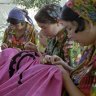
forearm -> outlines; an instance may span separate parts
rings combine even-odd
[[[66,89],[69,94],[69,96],[85,96],[77,87],[73,82],[69,76],[64,76],[63,74],[64,85]]]
[[[74,70],[74,68],[70,66],[66,63],[67,64],[62,64],[63,67],[70,72]]]

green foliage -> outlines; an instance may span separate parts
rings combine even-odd
[[[28,8],[26,9],[35,7],[40,8],[44,5],[47,4],[55,3],[59,3],[61,1],[59,0],[12,0],[13,3],[25,6],[25,8]]]

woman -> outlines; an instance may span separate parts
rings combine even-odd
[[[3,42],[1,48],[2,50],[6,48],[18,48],[22,50],[26,49],[25,47],[24,49],[24,45],[28,42],[31,42],[35,44],[36,43],[35,40],[36,39],[35,36],[36,32],[35,31],[34,26],[35,25],[31,24],[32,22],[29,16],[28,17],[28,12],[24,10],[22,10],[18,8],[13,8],[9,13],[8,17],[7,22],[10,23],[10,24],[6,30],[4,34]],[[25,21],[25,18],[27,18],[27,20],[31,23],[29,23]]]
[[[68,49],[66,45],[70,45],[69,46],[73,44],[70,44],[69,43],[69,41],[67,37],[67,33],[64,29],[63,23],[62,23],[60,19],[62,8],[61,6],[54,4],[48,4],[50,5],[46,5],[39,10],[35,16],[35,20],[36,20],[39,26],[44,33],[49,39],[48,40],[48,47],[46,49],[46,54],[47,56],[44,58],[49,58],[50,56],[47,55],[51,55],[57,55],[61,57],[64,61],[68,62],[69,65],[70,63],[70,48]]]
[[[92,18],[88,16],[90,16],[91,15],[87,15],[87,18],[85,13],[83,19],[83,16],[84,10],[83,10],[83,14],[81,10],[81,5],[85,5],[83,4],[87,3],[91,6],[93,6],[92,2],[90,3],[88,2],[92,0],[86,1],[78,0],[82,2],[80,2],[78,3],[78,1],[74,0],[73,2],[69,2],[65,5],[64,5],[61,17],[63,21],[62,21],[64,26],[68,33],[68,36],[73,40],[79,43],[84,46],[88,46],[83,54],[81,59],[79,63],[80,63],[80,66],[78,68],[74,69],[70,69],[66,64],[60,57],[56,56],[52,56],[50,59],[51,63],[54,64],[59,64],[59,67],[62,72],[63,79],[65,88],[69,96],[96,96],[96,27],[94,19],[96,16]],[[82,7],[82,10],[83,8],[87,11],[86,12],[90,11],[84,6]],[[80,16],[77,12],[81,11]],[[81,3],[80,6],[77,4]],[[78,6],[78,9],[76,10],[77,7],[75,6]],[[92,12],[95,12],[93,9]],[[69,0],[71,1],[73,0]],[[71,6],[69,6],[70,4]],[[72,10],[71,8],[72,7]],[[60,66],[61,65],[63,66]]]
[[[8,48],[4,50],[3,50],[0,57],[0,61],[1,59],[2,61],[0,64],[0,73],[3,73],[0,76],[0,96],[5,96],[3,95],[12,96],[61,96],[62,92],[62,75],[60,70],[58,70],[58,67],[53,65],[49,65],[51,64],[47,62],[49,64],[45,65],[40,63],[40,59],[41,59],[36,52],[28,51],[19,51],[21,52],[15,51],[16,49],[13,50],[12,48]],[[50,28],[54,27],[53,29],[55,29],[55,26],[56,26],[59,32],[59,27],[61,29],[63,29],[63,27],[62,23],[57,23],[57,24],[48,25],[48,28],[50,25]],[[53,5],[60,11],[61,6]],[[53,36],[54,33],[52,33],[49,35]],[[51,9],[52,10],[53,13],[55,9],[53,11],[53,6]],[[52,17],[52,21],[54,20]],[[48,5],[49,7],[51,6],[49,5]],[[57,33],[55,34],[59,33],[56,31]],[[60,34],[62,33],[63,35],[62,31]],[[12,54],[12,55],[9,54],[13,53]],[[59,26],[57,25],[59,24]],[[51,20],[50,21],[51,23]],[[16,56],[13,56],[14,55]]]

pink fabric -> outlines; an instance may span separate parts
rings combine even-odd
[[[3,83],[8,79],[9,79],[9,75],[8,71],[10,62],[13,56],[17,54],[19,51],[15,49],[11,48],[10,48],[3,50],[0,54],[0,85]]]
[[[1,60],[0,67],[0,96],[61,96],[62,88],[62,76],[61,71],[58,69],[59,68],[53,65],[46,65],[40,64],[39,57],[35,57],[37,58],[34,60],[30,57],[26,57],[26,58],[22,60],[20,67],[20,69],[16,72],[15,73],[10,79],[9,76],[9,72],[8,72],[10,61],[13,56],[19,52],[14,49],[8,49],[4,50],[0,56],[1,56],[0,59]],[[22,73],[22,80],[21,78],[22,84],[19,85],[18,82],[20,73]]]

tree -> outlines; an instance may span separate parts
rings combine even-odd
[[[47,4],[56,3],[57,4],[61,1],[59,0],[12,0],[13,3],[25,6],[25,8],[29,9],[28,8],[36,7],[40,8],[44,5]]]

